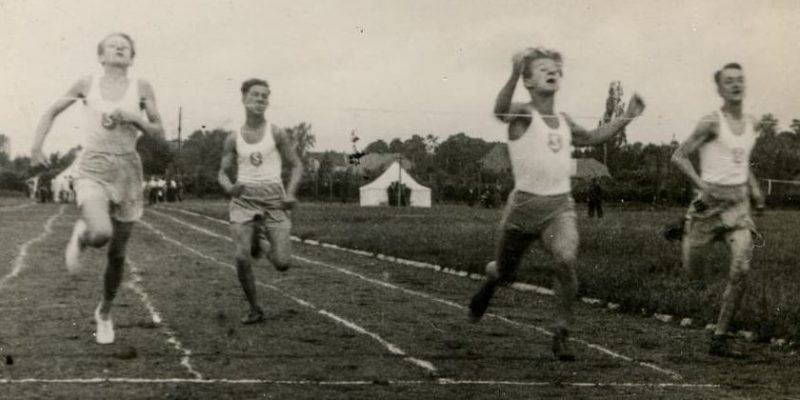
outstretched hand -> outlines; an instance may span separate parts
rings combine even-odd
[[[627,106],[626,115],[627,118],[635,118],[642,114],[646,106],[644,101],[642,97],[638,93],[634,93],[630,99]]]
[[[232,198],[236,198],[241,196],[244,190],[244,186],[238,183],[237,183],[230,187],[228,191],[229,196]]]
[[[535,49],[529,47],[515,53],[512,58],[512,73],[521,76],[523,73],[528,57]]]
[[[110,114],[110,118],[120,124],[129,124],[134,123],[138,121],[139,117],[131,113],[120,109],[116,109]]]
[[[285,210],[290,210],[294,209],[297,204],[297,200],[295,196],[291,194],[286,194],[283,199],[283,206]]]

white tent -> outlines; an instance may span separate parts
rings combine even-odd
[[[411,190],[409,205],[416,207],[431,207],[431,190],[423,186],[417,182],[395,161],[380,176],[370,183],[363,186],[359,189],[360,201],[360,206],[371,206],[388,205],[388,189],[391,184],[400,180],[400,182]]]

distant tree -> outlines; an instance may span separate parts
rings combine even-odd
[[[305,122],[301,122],[301,123],[293,127],[284,128],[285,131],[289,136],[295,145],[298,153],[304,165],[307,165],[309,160],[309,153],[311,149],[313,149],[316,143],[316,137],[311,131],[311,125]]]
[[[393,138],[389,144],[389,152],[394,153],[400,153],[403,151],[404,145],[403,147],[403,142],[399,139],[397,138]]]
[[[790,126],[791,131],[797,136],[800,136],[800,119],[792,119]]]
[[[228,131],[217,129],[211,131],[195,130],[183,144],[180,158],[187,189],[201,196],[208,193],[220,193],[220,189],[217,183],[217,174],[219,170],[224,140],[231,133]]]
[[[462,176],[477,174],[478,170],[478,160],[492,148],[494,144],[486,142],[482,139],[469,137],[465,133],[461,132],[449,137],[438,146],[434,159],[437,167],[451,175]]]
[[[9,155],[10,151],[10,141],[9,137],[5,134],[0,134],[0,154],[4,154]]]
[[[158,137],[150,135],[143,135],[137,142],[136,148],[141,158],[143,166],[143,171],[145,175],[164,175],[169,165],[173,163],[175,156],[171,150],[168,142],[162,137]]]
[[[428,134],[425,138],[424,140],[426,148],[426,151],[431,155],[435,154],[436,150],[437,150],[439,145],[438,141],[439,139],[438,137],[431,134]]]
[[[779,122],[773,114],[769,113],[764,115],[763,115],[757,124],[756,129],[762,136],[771,137],[776,135],[778,130],[778,124]]]
[[[424,170],[432,161],[432,157],[427,151],[427,146],[424,138],[419,135],[413,135],[411,138],[404,141],[401,152],[405,157],[413,162],[415,169]]]
[[[363,152],[367,154],[376,153],[389,153],[389,145],[384,141],[379,139],[369,144],[364,148]]]

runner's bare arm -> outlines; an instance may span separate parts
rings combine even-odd
[[[274,127],[273,129],[275,141],[283,161],[287,163],[290,168],[290,176],[286,191],[286,196],[283,203],[290,207],[296,202],[296,193],[302,177],[303,169],[302,161],[298,155],[294,144],[291,139],[285,131]]]
[[[164,133],[160,115],[157,109],[154,91],[152,87],[148,81],[142,79],[138,81],[141,104],[147,118],[143,118],[138,114],[134,114],[121,110],[115,110],[111,116],[119,121],[131,123],[144,133],[159,138],[163,138]]]
[[[90,83],[90,77],[84,77],[76,82],[70,87],[65,95],[57,100],[47,109],[41,118],[36,128],[34,140],[31,151],[31,161],[32,165],[47,164],[46,158],[42,152],[42,147],[45,139],[51,128],[55,118],[70,106],[77,100],[84,97]]]
[[[749,173],[748,184],[750,191],[750,196],[752,200],[757,211],[758,212],[764,209],[765,205],[765,198],[758,182],[758,180],[751,170]]]
[[[532,121],[529,113],[527,118],[523,117],[518,117],[513,119],[509,122],[508,131],[508,139],[512,141],[520,138],[526,132]],[[527,108],[523,112],[528,113]]]
[[[513,96],[517,83],[520,79],[526,58],[527,51],[521,51],[514,55],[512,61],[512,71],[508,80],[501,89],[497,96],[494,109],[494,114],[496,118],[503,122],[510,123],[521,114],[529,114],[523,105],[518,103],[512,103]]]
[[[671,162],[686,176],[690,179],[694,187],[703,191],[706,189],[706,185],[702,180],[692,164],[689,156],[694,153],[705,143],[715,138],[717,129],[717,122],[712,114],[701,119],[698,123],[694,131],[686,141],[685,141],[676,149],[671,158]]]
[[[629,101],[627,109],[621,118],[616,119],[593,130],[588,130],[574,122],[568,115],[564,114],[566,120],[572,132],[572,144],[578,146],[588,146],[600,144],[607,141],[617,134],[635,118],[642,114],[645,108],[645,104],[642,98],[638,94],[634,94]]]
[[[236,189],[240,186],[233,183],[230,178],[229,173],[233,165],[233,163],[236,159],[236,132],[234,131],[227,136],[224,142],[220,168],[218,175],[218,182],[227,194],[236,197],[240,189]]]

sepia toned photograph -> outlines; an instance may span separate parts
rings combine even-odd
[[[0,399],[741,399],[800,400],[800,239],[800,3],[790,0],[328,0],[72,0],[0,0],[0,389]]]

